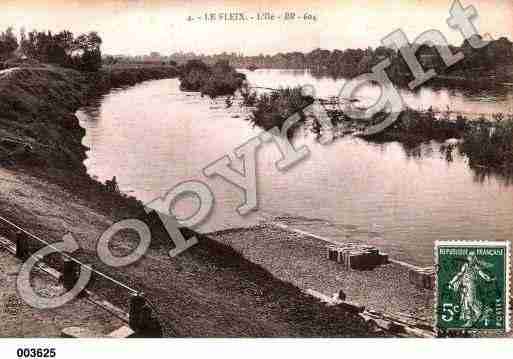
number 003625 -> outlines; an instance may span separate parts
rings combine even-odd
[[[54,348],[18,348],[17,351],[17,357],[20,358],[55,358],[56,356],[56,349]]]

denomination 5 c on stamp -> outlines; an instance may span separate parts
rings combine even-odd
[[[509,301],[509,267],[510,249],[509,242],[469,241],[436,242],[435,252],[437,267],[437,282],[435,318],[436,322],[436,328],[440,331],[458,330],[508,332],[510,328]]]

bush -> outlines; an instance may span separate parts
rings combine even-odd
[[[220,61],[211,67],[199,60],[189,60],[180,70],[180,89],[183,91],[199,91],[203,95],[207,95],[213,98],[226,95],[233,95],[243,84],[245,79],[245,75],[237,72],[231,67],[227,61]]]
[[[256,103],[257,99],[257,95],[256,92],[251,91],[247,83],[246,83],[241,87],[240,92],[243,99],[242,105],[249,107],[253,107]]]
[[[481,122],[465,133],[463,137],[464,141],[461,146],[461,152],[467,155],[472,166],[481,166],[497,168],[513,167],[513,121],[500,121],[493,124]]]
[[[301,117],[301,122],[305,121],[305,116],[301,110],[313,103],[314,99],[310,96],[305,96],[302,91],[301,87],[294,88],[286,88],[277,90],[270,93],[264,93],[258,96],[255,101],[255,107],[249,120],[255,125],[267,130],[276,127],[281,129],[286,120],[297,112]],[[247,95],[248,98],[253,95]]]

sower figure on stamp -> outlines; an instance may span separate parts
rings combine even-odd
[[[495,280],[484,272],[482,267],[487,265],[478,260],[474,252],[470,252],[467,257],[467,261],[463,264],[460,270],[452,279],[449,284],[449,288],[453,289],[460,297],[460,320],[465,321],[465,326],[471,326],[480,319],[484,312],[486,313],[484,306],[478,298],[477,289],[477,284],[480,278],[488,282]]]

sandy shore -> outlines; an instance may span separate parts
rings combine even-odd
[[[366,306],[366,308],[392,314],[400,314],[417,318],[421,321],[431,323],[433,318],[434,292],[417,288],[408,281],[408,268],[398,264],[392,263],[367,271],[345,271],[340,264],[326,260],[325,247],[328,243],[308,235],[299,233],[295,233],[270,224],[250,228],[227,230],[209,234],[209,236],[236,249],[246,258],[255,263],[259,264],[278,278],[291,283],[304,290],[311,289],[330,295],[342,290],[346,293],[348,300],[357,302]]]

